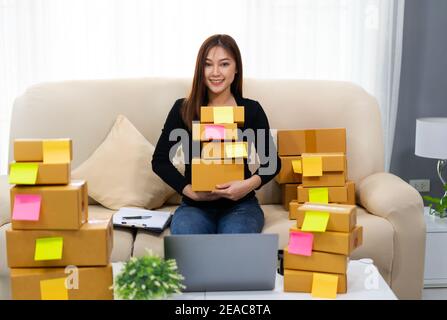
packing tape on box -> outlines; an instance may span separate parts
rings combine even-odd
[[[315,204],[306,204],[302,206],[301,205],[301,209],[306,210],[311,209],[309,210],[322,211],[327,211],[329,208],[330,212],[346,212],[346,210],[347,209],[333,206],[323,206]]]
[[[305,147],[306,153],[316,153],[317,151],[317,143],[316,130],[305,130]]]

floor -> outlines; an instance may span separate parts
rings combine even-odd
[[[447,288],[425,288],[423,291],[422,299],[425,300],[447,300]]]

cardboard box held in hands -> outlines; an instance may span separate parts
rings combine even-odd
[[[192,175],[191,179],[192,191],[210,191],[215,190],[216,185],[238,180],[244,180],[244,163],[239,159],[241,161],[217,160],[203,160],[205,159],[194,158],[192,161],[191,173]]]

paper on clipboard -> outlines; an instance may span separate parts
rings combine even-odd
[[[171,218],[171,212],[165,211],[159,211],[149,210],[138,208],[124,207],[114,214],[113,219],[113,225],[122,227],[139,228],[160,233],[167,228],[170,222]]]

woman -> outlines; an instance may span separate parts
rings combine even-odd
[[[280,171],[280,161],[270,133],[268,120],[260,104],[256,101],[244,98],[242,94],[242,63],[239,49],[234,39],[227,35],[214,35],[205,40],[200,49],[197,58],[191,93],[187,99],[181,99],[177,100],[169,113],[153,155],[152,163],[153,171],[163,179],[170,186],[183,196],[181,204],[174,213],[171,224],[171,234],[245,233],[261,233],[264,223],[264,215],[254,192],[273,178]],[[192,152],[185,152],[185,177],[173,165],[170,160],[171,149],[178,141],[170,141],[169,137],[171,132],[176,129],[185,129],[188,135],[188,141],[180,141],[189,145],[183,145],[183,150],[192,150],[191,132],[192,122],[199,120],[200,106],[244,106],[245,114],[245,122],[242,130],[251,129],[262,133],[266,155],[273,155],[273,170],[268,174],[261,174],[262,169],[271,168],[272,163],[261,163],[260,168],[252,175],[248,168],[247,160],[244,159],[245,180],[239,181],[231,181],[225,184],[217,185],[215,190],[208,192],[193,192],[191,185],[191,168]],[[257,141],[253,141],[258,151]]]

